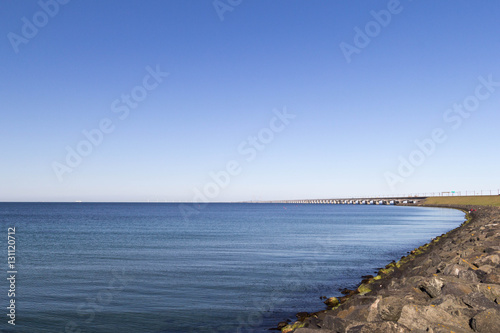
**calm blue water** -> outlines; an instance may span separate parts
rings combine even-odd
[[[2,247],[7,248],[7,228],[15,226],[17,239],[16,332],[237,332],[262,332],[300,311],[315,311],[324,308],[319,296],[338,296],[340,287],[356,287],[362,275],[369,274],[433,237],[456,227],[463,221],[463,213],[455,210],[431,208],[374,206],[251,204],[209,204],[187,220],[183,218],[177,204],[67,204],[0,203],[0,224],[4,241]],[[0,284],[2,308],[7,306],[7,280]],[[8,319],[4,313],[0,325],[4,332],[9,332]],[[6,275],[6,257],[3,266]]]

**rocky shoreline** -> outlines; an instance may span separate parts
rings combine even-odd
[[[391,263],[379,271],[377,276],[366,276],[357,290],[343,290],[344,297],[337,298],[333,297],[326,300],[327,310],[309,314],[305,313],[296,314],[299,320],[293,323],[280,323],[278,327],[284,333],[353,333],[378,332],[382,333],[403,332],[459,333],[472,332],[500,333],[500,207],[476,206],[448,206],[440,205],[440,207],[459,209],[467,213],[465,222],[459,227],[432,240],[396,262]]]

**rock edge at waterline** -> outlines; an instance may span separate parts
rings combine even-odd
[[[299,321],[280,328],[285,333],[353,333],[378,332],[382,333],[401,332],[461,333],[466,332],[500,333],[500,208],[483,206],[443,206],[439,207],[456,208],[468,212],[466,216],[467,220],[459,227],[414,250],[400,261],[391,263],[379,271],[377,276],[365,278],[357,290],[344,290],[345,297],[338,297],[338,302],[331,298],[326,301],[328,309],[304,316]]]

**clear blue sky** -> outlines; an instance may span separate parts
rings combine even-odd
[[[194,201],[197,190],[212,201],[227,201],[331,197],[500,188],[499,166],[500,158],[500,84],[485,86],[478,77],[500,83],[500,3],[496,1],[421,1],[317,1],[267,0],[219,1],[216,8],[212,0],[132,1],[70,1],[65,4],[42,0],[43,7],[36,1],[1,1],[0,127],[2,162],[0,166],[0,201]],[[414,141],[428,139],[435,128],[441,128],[447,139],[425,153]],[[105,118],[113,130],[90,144],[82,132],[96,129]],[[209,173],[224,171],[229,160],[238,163],[237,171],[215,184]],[[71,167],[66,161],[69,150],[89,148],[93,150]],[[472,110],[466,117],[448,109],[467,102]],[[411,171],[400,167],[400,157],[409,160],[418,161]],[[281,122],[274,117],[285,109],[296,117]],[[137,100],[128,106],[123,98],[134,92]],[[148,71],[169,72],[153,78]],[[370,11],[378,13],[378,23]]]

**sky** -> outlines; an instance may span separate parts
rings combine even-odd
[[[499,189],[500,51],[499,1],[368,1],[244,0],[98,1],[56,0],[26,1],[1,0],[0,5],[0,154],[0,201],[159,201],[163,202],[234,201],[349,197]]]

